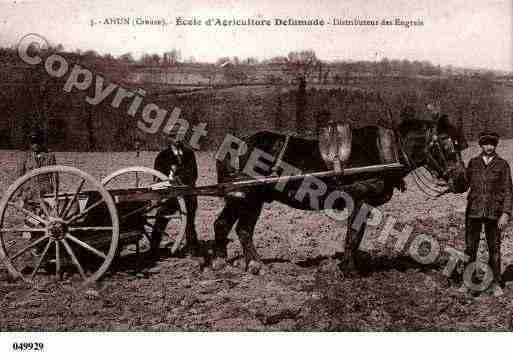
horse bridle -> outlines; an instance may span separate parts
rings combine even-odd
[[[440,142],[440,136],[436,128],[430,126],[425,133],[425,142],[424,151],[426,163],[425,170],[432,176],[438,179],[448,175],[448,164],[449,162]],[[430,198],[437,198],[449,191],[449,187],[445,185],[442,186],[438,183],[434,183],[433,179],[428,178],[428,175],[421,173],[420,169],[413,170],[414,166],[404,150],[404,143],[399,136],[399,140],[401,154],[410,170],[413,178],[419,189]],[[448,135],[448,139],[445,144],[445,151],[447,151],[449,156],[457,154],[456,147],[457,144]],[[436,173],[432,173],[431,169],[434,169]]]
[[[453,156],[457,157],[457,153],[455,145],[451,137],[447,135],[447,139],[442,146],[439,142],[441,137],[438,133],[436,127],[430,127],[426,132],[426,142],[425,153],[427,164],[428,164],[427,168],[434,168],[438,172],[436,177],[447,178],[449,175],[449,163],[448,156],[452,157]],[[438,161],[436,157],[440,158]]]

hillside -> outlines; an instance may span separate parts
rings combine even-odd
[[[242,65],[236,68],[245,74],[244,82],[238,83],[228,75],[233,69],[220,69],[212,65],[149,66],[89,63],[77,61],[105,79],[105,85],[113,82],[128,90],[145,89],[144,105],[154,103],[169,113],[176,107],[180,107],[182,116],[192,124],[207,122],[208,137],[203,143],[204,149],[211,148],[220,142],[227,133],[242,135],[262,129],[296,131],[297,87],[281,65]],[[468,139],[474,139],[483,128],[494,128],[510,138],[513,133],[513,86],[507,81],[496,81],[485,76],[426,76],[374,75],[370,73],[348,74],[336,66],[323,68],[328,77],[316,77],[315,73],[308,78],[303,127],[311,134],[315,133],[319,111],[328,110],[336,121],[349,121],[356,127],[371,124],[390,126],[398,122],[401,109],[408,105],[422,112],[427,102],[440,101],[443,109],[457,125],[461,125]],[[94,84],[86,91],[64,91],[63,87],[68,75],[58,79],[49,77],[42,68],[17,65],[4,67],[0,71],[0,123],[1,147],[11,149],[24,147],[26,131],[38,118],[46,118],[51,147],[60,150],[122,150],[131,149],[136,138],[142,142],[145,149],[157,149],[160,142],[159,135],[149,135],[136,128],[141,115],[128,116],[128,101],[117,108],[112,107],[114,92],[100,105],[92,106],[85,102],[85,97],[94,95]],[[394,117],[390,122],[389,109]]]

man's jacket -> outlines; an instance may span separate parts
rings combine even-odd
[[[55,179],[53,174],[46,174],[34,177],[25,183],[21,191],[22,196],[25,200],[38,198],[38,196],[51,193],[54,191]],[[32,151],[24,153],[22,160],[18,162],[17,171],[17,176],[20,177],[32,170],[47,166],[55,165],[56,163],[55,155],[50,152],[42,152],[36,153]]]
[[[179,145],[174,147],[175,148],[170,147],[160,152],[157,156],[154,163],[154,168],[167,176],[173,171],[173,176],[181,181],[184,185],[195,185],[198,175],[197,164],[194,151],[184,146]]]
[[[480,155],[471,159],[466,170],[466,182],[470,189],[467,199],[467,216],[478,218],[498,219],[503,212],[511,216],[512,208],[512,183],[510,165],[496,154],[487,166]]]

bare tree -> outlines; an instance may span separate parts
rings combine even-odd
[[[181,54],[180,50],[176,49],[172,49],[172,50],[163,54],[163,64],[170,65],[174,65],[180,62],[181,60]]]
[[[124,63],[134,63],[135,61],[133,55],[130,53],[125,53],[118,57],[119,61],[120,61]]]
[[[285,56],[274,56],[276,57],[272,57],[269,61],[269,63],[274,64],[287,64],[288,62],[288,58]]]
[[[226,79],[226,80],[232,84],[240,84],[244,82],[247,78],[247,75],[241,67],[239,66],[228,63],[224,66],[223,67],[223,72]]]
[[[298,90],[296,98],[296,128],[301,134],[305,129],[305,120],[306,98],[306,85],[308,77],[310,76],[321,63],[313,50],[305,50],[303,51],[289,52],[287,59],[286,71],[291,75],[298,84]]]
[[[242,61],[243,64],[253,66],[258,64],[259,62],[257,58],[255,57],[249,57]]]
[[[296,79],[304,78],[306,82],[308,77],[312,74],[319,65],[320,61],[313,50],[304,50],[302,51],[298,51],[290,52],[287,57],[287,66],[286,71],[290,74]]]
[[[152,64],[157,65],[159,65],[161,63],[161,59],[159,54],[155,53],[151,55]]]

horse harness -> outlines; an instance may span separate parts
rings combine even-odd
[[[287,134],[284,140],[279,153],[275,162],[271,170],[273,175],[278,176],[277,172],[279,168],[281,168],[282,163],[284,155],[288,146],[290,138],[290,135]],[[282,141],[278,142],[279,143]]]

